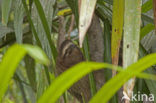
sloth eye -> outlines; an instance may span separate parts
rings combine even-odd
[[[72,45],[67,48],[69,49],[66,49],[65,53],[63,57],[63,58],[67,57],[71,54],[73,50],[76,46],[74,45]]]

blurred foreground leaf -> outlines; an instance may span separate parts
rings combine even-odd
[[[0,102],[4,94],[7,89],[9,82],[15,71],[18,65],[22,59],[27,53],[33,58],[39,62],[43,64],[48,65],[49,63],[49,61],[43,51],[39,48],[34,46],[28,45],[20,45],[16,44],[12,46],[11,46],[5,54],[1,62],[0,63]]]
[[[142,59],[136,63],[130,66],[126,69],[124,71],[121,67],[117,67],[109,64],[103,63],[87,62],[83,62],[74,66],[55,79],[48,89],[47,89],[43,95],[39,100],[38,103],[55,103],[60,96],[76,82],[84,76],[93,71],[98,70],[100,69],[98,68],[109,68],[118,70],[122,71],[119,74],[105,84],[99,92],[95,95],[91,101],[91,103],[107,103],[108,101],[115,93],[126,81],[135,76],[138,76],[142,78],[150,78],[148,79],[156,78],[155,76],[152,76],[152,77],[147,74],[142,74],[144,73],[138,74],[141,72],[152,65],[156,63],[156,54],[151,54],[153,55],[148,55],[148,56]],[[102,97],[106,96],[105,97],[105,98]],[[120,83],[119,81],[120,79]]]

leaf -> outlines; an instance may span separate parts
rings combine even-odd
[[[19,88],[23,98],[23,101],[26,103],[28,102],[26,96],[26,91],[25,93],[23,82],[21,82],[21,77],[19,76],[22,76],[17,73],[15,73],[14,76],[14,80],[15,80],[17,84],[16,84]],[[13,95],[14,95],[14,94],[13,93]]]
[[[107,103],[109,100],[120,87],[121,89],[121,87],[126,81],[135,76],[146,69],[155,64],[156,64],[156,54],[153,54],[149,55],[139,60],[138,62],[131,65],[123,71],[119,73],[105,84],[99,91],[91,100],[90,103]],[[129,73],[131,73],[130,74],[126,74]],[[129,72],[134,72],[132,73]],[[128,73],[124,73],[126,72]]]
[[[112,63],[111,54],[111,25],[109,24],[109,20],[107,19],[103,22],[104,24],[104,62],[111,64]],[[112,76],[112,72],[109,70],[105,70],[105,75],[104,73],[106,81],[110,79]]]
[[[113,0],[97,0],[97,2],[103,2],[107,3],[111,5],[113,4]]]
[[[77,81],[83,76],[94,70],[98,70],[98,68],[108,67],[106,68],[112,67],[108,64],[102,64],[90,62],[86,62],[85,64],[84,62],[79,64],[78,64],[74,66],[70,69],[69,69],[61,75],[55,79],[48,89],[45,92],[41,98],[39,99],[38,103],[55,103],[56,101],[65,91],[66,90],[74,83]],[[53,98],[51,98],[51,95],[53,95]],[[83,69],[84,68],[86,69]],[[69,82],[66,82],[67,81]]]
[[[6,26],[7,25],[10,12],[12,0],[2,0],[2,24]]]
[[[108,19],[107,19],[103,21],[104,25],[104,62],[111,64],[112,63],[111,54],[111,24],[110,24]],[[107,69],[105,69],[104,74],[106,82],[112,78],[112,71]],[[117,95],[114,95],[110,101],[108,102],[113,103],[117,103]]]
[[[5,26],[0,25],[0,39],[6,35],[7,34],[13,32],[13,29],[10,28]]]
[[[123,68],[127,68],[130,65],[136,62],[137,62],[138,58],[139,45],[140,35],[141,16],[141,0],[126,0],[125,3],[125,7],[124,24],[124,31],[123,42],[124,40],[123,45]],[[130,94],[133,89],[134,85],[134,79],[131,79],[131,80],[127,82],[124,86],[124,92],[127,93],[128,96],[131,96],[131,94]]]
[[[77,26],[78,27],[79,16],[78,9],[78,0],[66,0],[66,1],[72,10],[72,11],[74,14]]]
[[[109,7],[102,3],[101,5],[101,3],[97,3],[96,10],[97,15],[104,21],[106,19],[108,19],[111,24],[112,22],[112,11]]]
[[[150,92],[151,93],[155,95],[156,95],[156,90],[155,92],[156,88],[156,81],[150,80],[145,80],[147,86]],[[147,55],[148,55],[148,54],[145,49],[144,49],[142,45],[140,45],[139,56],[141,58],[142,58]],[[152,67],[148,69],[144,72],[152,74],[156,72],[155,71]],[[154,103],[156,103],[156,100],[154,100]]]
[[[82,46],[82,44],[87,31],[91,23],[95,7],[96,3],[96,0],[81,0],[80,10],[79,21],[79,43],[81,48]]]
[[[97,92],[95,80],[93,73],[90,73],[89,76],[89,80],[91,92],[91,96],[94,96],[96,93]],[[88,37],[87,35],[84,41],[83,50],[86,60],[88,61],[92,60],[90,58],[89,50]]]
[[[42,48],[42,46],[36,31],[35,28],[35,27],[32,21],[31,16],[29,11],[25,0],[22,0],[22,3],[28,18],[29,23],[31,27],[33,34],[36,40],[38,46]]]
[[[24,46],[22,47],[26,49],[28,54],[36,60],[37,62],[48,65],[50,64],[50,62],[47,57],[46,55],[42,50],[42,49],[36,46],[28,45],[29,44],[25,44],[21,46]]]
[[[19,63],[22,59],[26,53],[26,50],[20,46],[18,45],[13,45],[13,46],[9,48],[9,49],[5,54],[3,58],[1,63],[0,64],[0,102],[8,86],[9,82],[15,71]],[[16,53],[16,58],[15,56]]]
[[[32,11],[33,17],[33,21],[40,39],[42,46],[45,51],[50,59],[53,58],[55,62],[57,54],[57,52],[54,44],[51,38],[51,29],[50,29],[52,24],[53,10],[54,10],[53,8],[55,1],[56,0],[45,0],[47,1],[41,0],[40,1],[38,0],[34,0],[35,6],[36,8]],[[41,1],[41,3],[39,2]]]
[[[108,68],[115,69],[121,71],[120,76],[117,77],[110,81],[112,83],[113,80],[114,82],[114,84],[106,83],[109,84],[105,90],[108,92],[102,95],[104,95],[109,98],[104,98],[98,95],[98,96],[95,97],[99,99],[93,100],[94,102],[91,103],[101,103],[97,101],[109,100],[114,93],[122,86],[122,84],[132,77],[137,75],[138,76],[142,78],[155,78],[156,81],[156,76],[152,76],[152,77],[146,74],[138,74],[141,72],[151,65],[156,63],[156,54],[152,54],[154,55],[150,55],[129,67],[128,68],[127,70],[123,70],[123,68],[114,66],[109,64],[104,63],[88,62],[82,62],[72,67],[66,71],[56,78],[53,82],[38,101],[38,103],[55,103],[60,96],[75,83],[81,78],[89,73],[93,71],[98,70],[101,68]],[[138,71],[134,71],[136,68],[137,70]],[[111,94],[111,95],[108,94],[112,93]],[[107,93],[108,95],[108,96],[106,95]],[[125,78],[127,79],[122,79]],[[121,82],[118,81],[120,80]],[[104,92],[99,92],[102,93]],[[133,70],[134,72],[132,72]],[[124,76],[126,77],[123,77]],[[99,97],[101,98],[98,98]]]
[[[22,3],[22,1],[20,0],[15,0],[16,4],[16,5],[14,13],[14,24],[15,34],[17,42],[18,43],[22,43],[22,39],[24,39],[22,37],[23,33],[22,29],[23,31],[23,23],[24,13],[24,9]]]
[[[125,1],[125,14],[124,18],[125,16],[124,23],[124,40],[123,45],[124,43],[123,54],[123,58],[124,63],[123,65],[125,69],[128,65],[129,65],[137,61],[138,55],[139,43],[140,31],[140,27],[141,21],[140,23],[141,13],[140,15],[141,11],[140,7],[141,3],[141,0],[131,0],[129,1]]]
[[[154,21],[151,17],[144,14],[141,15],[141,16],[143,20],[149,23],[154,24]]]
[[[32,92],[36,92],[37,88],[36,90],[37,85],[36,78],[36,70],[35,65],[36,67],[35,62],[30,56],[25,56],[24,61],[25,62],[25,66],[27,77],[29,81],[30,85],[32,89]]]
[[[152,80],[145,80],[147,86],[151,94],[154,94],[155,97],[156,94],[156,90],[155,92],[156,88],[156,82]],[[145,72],[152,74],[155,72],[152,68],[150,68]],[[154,103],[156,103],[156,100],[154,100]]]
[[[32,58],[28,55],[26,55],[24,59],[26,72],[28,79],[33,93],[34,92],[35,93],[37,89],[37,84],[36,79],[37,81],[36,77],[36,73],[37,75],[36,70],[36,64],[33,58]],[[30,32],[26,34],[30,35],[28,36],[24,36],[23,41],[24,45],[25,43],[28,44],[33,44],[34,38],[33,40],[33,36],[31,32]]]
[[[36,68],[38,68],[36,72],[38,73],[36,73],[37,79],[37,88],[36,95],[37,101],[40,97],[41,95],[42,97],[42,93],[43,94],[45,90],[48,86],[49,85],[47,81],[47,76],[44,69],[42,69],[42,65],[38,65],[38,67]],[[46,67],[45,69],[47,69]],[[35,101],[35,103],[36,103],[36,102]]]
[[[45,68],[44,66],[47,76],[48,81],[50,84],[49,71],[47,70],[54,69],[55,65],[55,63],[57,55],[57,50],[56,50],[54,42],[52,41],[51,34],[52,18],[53,18],[54,8],[53,9],[55,2],[55,0],[34,0],[34,3],[33,8],[31,14],[32,12],[32,19],[37,32],[37,34],[41,43],[43,49],[48,56],[48,57],[51,61],[52,62],[52,66],[49,66],[49,68]],[[54,68],[51,68],[52,67]]]
[[[142,13],[145,13],[153,8],[153,1],[151,0],[149,0],[143,4],[142,7],[142,11],[141,9]]]
[[[13,75],[18,65],[22,59],[26,54],[27,53],[41,63],[44,64],[48,65],[48,63],[49,63],[47,58],[43,52],[42,50],[37,47],[29,45],[20,45],[16,44],[12,46],[11,46],[7,51],[4,56],[1,62],[0,63],[0,102],[4,94],[7,89],[9,82]],[[40,55],[41,57],[41,58],[39,57]]]
[[[107,19],[103,22],[104,24],[104,62],[110,63],[111,64],[112,63],[111,56],[111,25],[109,24],[109,20]]]
[[[124,0],[114,0],[113,5],[113,13],[112,28],[112,36],[111,43],[111,47],[112,53],[111,51],[112,55],[111,53],[112,57],[112,62],[114,65],[118,65],[119,54],[120,44],[122,36],[123,27],[124,15]],[[114,73],[113,75],[115,75]]]
[[[148,24],[142,28],[141,30],[140,37],[140,41],[145,35],[149,34],[153,29],[154,31],[154,27],[155,28],[153,24]]]

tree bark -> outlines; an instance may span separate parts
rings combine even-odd
[[[155,30],[156,33],[156,0],[153,0],[153,6],[154,18]]]

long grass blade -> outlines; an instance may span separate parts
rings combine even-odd
[[[90,73],[89,76],[90,85],[91,91],[91,95],[94,96],[96,94],[97,90],[96,89],[96,85],[93,73]],[[84,41],[84,46],[83,47],[85,48],[83,48],[85,56],[85,58],[88,60],[86,61],[90,61],[90,57],[88,43],[88,36],[87,36]]]
[[[28,20],[32,29],[32,31],[37,42],[37,45],[42,48],[41,43],[38,36],[33,23],[31,17],[31,16],[29,11],[25,0],[22,0],[23,5],[26,13],[28,17]]]
[[[22,3],[22,2],[23,1],[19,0],[14,1],[18,3],[17,4],[15,8],[14,17],[14,26],[16,39],[17,43],[22,43],[23,37],[22,39],[23,33],[23,23],[24,13],[24,9]]]
[[[143,4],[142,7],[142,11],[141,9],[142,13],[145,13],[153,8],[153,5],[152,2],[153,4],[152,0],[149,0]]]
[[[39,48],[34,46],[28,45],[20,45],[16,44],[12,46],[11,46],[5,54],[1,62],[0,63],[0,84],[1,82],[0,89],[0,101],[1,101],[4,94],[7,89],[9,82],[15,71],[18,65],[22,59],[26,54],[27,53],[37,61],[40,63],[44,64],[49,65],[49,61],[43,51]],[[16,53],[16,57],[15,59],[15,55]]]
[[[113,18],[112,23],[112,34],[111,47],[112,53],[111,51],[112,55],[112,64],[117,65],[118,65],[119,53],[121,39],[122,37],[123,25],[124,17],[123,19],[124,15],[124,0],[114,0],[113,5],[113,16],[112,20]],[[114,76],[116,73],[114,70],[112,75]]]
[[[48,15],[49,13],[50,12],[46,12],[48,13],[44,12],[44,10],[41,4],[39,0],[34,0],[35,5],[40,18],[44,31],[46,35],[46,37],[48,41],[50,47],[51,55],[54,60],[55,61],[56,61],[57,51],[55,47],[54,43],[51,38],[51,28],[50,30],[51,25],[49,25],[47,20],[46,16],[48,17],[49,16],[52,17],[49,19],[53,20],[52,19],[53,14],[51,12],[50,15]],[[50,1],[52,0],[49,0],[47,3],[51,4],[48,6],[52,5],[50,6],[54,5],[55,1],[56,0]],[[46,5],[44,5],[45,7],[44,8],[46,8]],[[48,8],[47,8],[47,9],[51,10]],[[46,13],[47,15],[44,14]],[[41,40],[43,39],[42,37]],[[51,9],[53,9],[52,7]]]
[[[149,55],[139,60],[138,62],[131,65],[127,68],[126,69],[125,71],[119,73],[113,78],[104,85],[95,96],[91,99],[90,103],[107,103],[109,100],[120,87],[127,81],[131,78],[135,76],[146,69],[155,64],[156,64],[156,54],[153,54]],[[129,73],[131,74],[126,74]],[[119,81],[120,79],[120,83]],[[125,73],[126,72],[128,73]]]
[[[12,4],[12,0],[2,0],[2,24],[4,24],[6,26],[8,22],[8,19],[10,14],[11,4]]]
[[[141,0],[125,0],[125,7],[124,24],[124,31],[123,48],[123,67],[126,68],[130,65],[136,62],[137,62],[138,58],[139,47],[140,33],[141,17]],[[133,90],[134,85],[135,81],[134,77],[133,79],[129,80],[124,86],[124,91],[127,95],[127,96],[131,97],[131,93]],[[129,103],[128,101],[127,103]]]
[[[66,1],[72,10],[72,11],[74,14],[77,26],[78,27],[79,16],[78,9],[78,0],[66,0]]]
[[[81,78],[87,74],[93,71],[98,70],[101,68],[109,68],[118,70],[122,70],[122,72],[121,72],[104,85],[100,91],[95,95],[91,101],[91,103],[107,103],[108,101],[119,88],[127,81],[131,78],[135,76],[138,76],[140,72],[144,71],[147,68],[153,65],[154,64],[156,64],[156,54],[151,54],[153,55],[148,55],[148,56],[142,59],[136,63],[130,66],[125,70],[123,71],[124,70],[120,67],[113,66],[109,64],[103,63],[87,62],[83,62],[74,66],[55,79],[53,82],[45,92],[42,97],[38,100],[38,103],[55,103],[60,96],[71,86]],[[141,76],[141,77],[145,77],[148,75],[144,76],[142,73]],[[151,76],[148,77],[151,78]],[[66,82],[67,80],[68,82],[68,83]],[[53,98],[50,97],[53,96]],[[120,79],[120,83],[119,81]],[[134,71],[135,70],[137,71]]]
[[[156,95],[156,90],[155,92],[156,88],[156,81],[150,80],[145,80],[145,82],[150,92],[151,93],[155,95]],[[142,58],[147,55],[148,55],[147,51],[144,49],[142,45],[140,45],[139,53],[139,57]],[[152,74],[156,72],[155,71],[152,67],[148,69],[144,72]],[[154,100],[154,103],[156,103],[156,100]]]
[[[153,30],[155,29],[153,28],[155,28],[153,24],[148,24],[142,28],[140,34],[140,40],[148,34]]]

